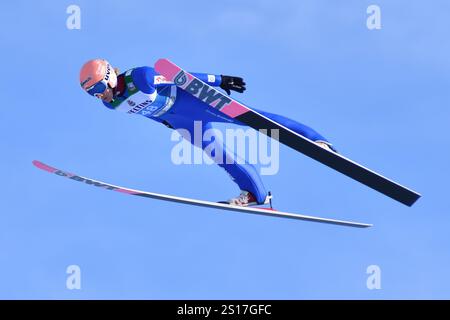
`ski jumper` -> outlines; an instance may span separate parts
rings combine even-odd
[[[202,127],[202,132],[212,128],[213,122],[223,122],[244,125],[240,122],[227,116],[186,92],[167,80],[155,71],[153,67],[144,67],[131,69],[119,75],[117,86],[115,90],[114,100],[110,103],[103,102],[106,107],[131,114],[138,114],[161,123],[174,130],[185,129],[191,135],[182,137],[194,145],[194,121],[201,121]],[[263,203],[267,196],[267,192],[255,167],[246,161],[236,161],[237,156],[229,150],[214,135],[215,143],[215,152],[222,152],[222,162],[217,164],[227,172],[240,189],[252,193],[259,203]],[[252,109],[305,137],[313,141],[319,141],[328,142],[324,137],[309,127],[291,119],[278,115],[259,110]],[[210,85],[218,87],[221,83],[221,76],[202,73],[191,73],[196,77]],[[204,150],[210,143],[202,140],[201,145],[196,145]],[[226,159],[234,159],[234,161],[226,161]]]

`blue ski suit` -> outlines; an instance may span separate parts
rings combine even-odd
[[[172,129],[184,129],[190,133],[190,137],[183,137],[194,145],[194,121],[201,121],[203,132],[211,128],[213,122],[224,122],[242,125],[239,121],[227,116],[186,92],[167,80],[150,67],[145,66],[131,69],[118,76],[118,84],[114,91],[114,100],[110,103],[103,102],[105,106],[111,109],[118,110],[131,114],[138,114],[159,122]],[[267,193],[260,176],[253,165],[244,160],[244,163],[221,161],[218,165],[227,171],[233,180],[240,188],[253,194],[259,203],[263,203],[266,198]],[[313,141],[319,141],[328,142],[324,137],[314,130],[307,126],[288,118],[252,108],[256,111],[301,135]],[[212,86],[220,86],[222,80],[220,75],[216,75],[201,73],[191,73],[196,77]],[[236,155],[226,148],[216,149],[224,144],[215,137],[216,152],[223,152],[223,159],[237,159]],[[204,149],[210,143],[202,140],[200,148]]]

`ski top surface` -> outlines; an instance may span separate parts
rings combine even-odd
[[[233,118],[257,130],[267,129],[261,133],[269,134],[269,129],[278,129],[280,142],[296,150],[375,190],[408,206],[412,205],[420,198],[420,194],[397,183],[339,154],[327,150],[319,146],[315,143],[280,124],[251,109],[239,102],[226,95],[217,89],[202,81],[173,63],[166,59],[159,59],[155,65],[156,71],[179,87],[212,107]]]
[[[324,218],[277,211],[272,209],[266,208],[242,207],[208,201],[194,199],[162,194],[131,189],[118,186],[84,177],[55,168],[35,159],[32,163],[38,168],[47,172],[51,173],[93,186],[126,194],[161,200],[186,204],[195,206],[215,208],[225,210],[241,212],[269,216],[294,219],[315,222],[338,225],[351,227],[364,228],[370,227],[373,225],[363,223]]]

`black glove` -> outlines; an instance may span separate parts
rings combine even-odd
[[[236,91],[240,93],[243,93],[246,89],[245,84],[246,86],[246,84],[243,79],[244,78],[230,76],[222,75],[221,74],[222,81],[220,85],[221,88],[226,91],[228,95],[232,94],[230,90]]]

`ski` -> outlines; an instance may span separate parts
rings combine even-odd
[[[194,199],[162,194],[131,189],[122,187],[99,181],[84,177],[55,168],[35,159],[32,163],[38,168],[47,172],[51,173],[93,186],[126,194],[172,202],[181,203],[195,206],[215,208],[218,209],[275,217],[287,218],[314,222],[338,225],[351,227],[364,228],[370,227],[373,225],[349,221],[345,221],[325,218],[303,215],[278,211],[268,208],[262,208],[240,207],[226,204]]]
[[[179,87],[216,109],[230,117],[235,119],[257,130],[267,129],[263,132],[269,135],[269,129],[279,129],[279,141],[295,150],[300,152],[371,188],[408,206],[412,206],[420,197],[420,194],[397,183],[339,154],[327,150],[319,146],[315,143],[280,124],[255,111],[226,95],[217,89],[200,80],[167,59],[159,59],[155,65],[156,71]]]

